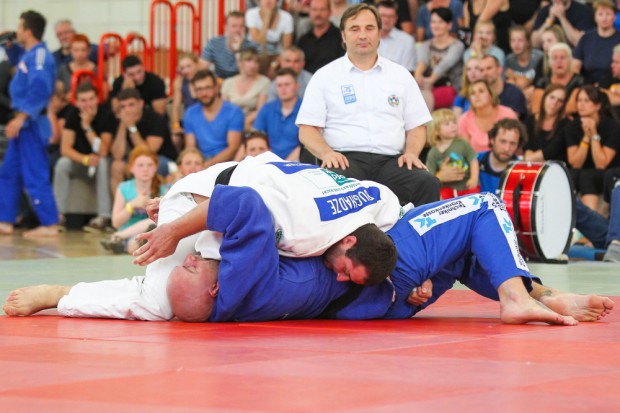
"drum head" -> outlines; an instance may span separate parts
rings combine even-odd
[[[554,259],[562,254],[568,244],[568,239],[572,234],[574,197],[569,178],[565,169],[557,163],[548,162],[545,166],[544,170],[538,178],[535,188],[536,193],[534,209],[535,231],[534,240],[543,257],[547,259]]]

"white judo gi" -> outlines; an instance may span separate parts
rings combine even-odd
[[[320,255],[329,247],[364,224],[374,223],[387,232],[411,206],[401,207],[397,197],[385,186],[369,181],[359,181],[343,177],[332,172],[315,166],[287,162],[269,152],[253,158],[249,157],[239,163],[229,162],[216,165],[204,171],[188,175],[174,185],[160,203],[159,224],[170,222],[183,215],[196,206],[191,194],[210,197],[214,189],[216,177],[224,170],[237,165],[230,179],[229,186],[251,186],[260,194],[272,215],[279,250],[282,255],[302,257]],[[168,320],[173,317],[166,291],[168,277],[174,267],[181,264],[186,255],[196,250],[204,257],[219,259],[220,235],[208,230],[181,240],[173,255],[158,260],[147,266],[145,275],[123,280],[112,280],[90,283],[78,283],[58,304],[59,314],[72,317],[94,317],[151,320]]]

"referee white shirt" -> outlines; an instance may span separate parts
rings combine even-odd
[[[413,77],[405,68],[381,56],[370,70],[363,71],[354,66],[347,54],[316,71],[309,83],[296,121],[296,125],[306,125],[323,128],[323,139],[332,149],[338,152],[356,151],[387,155],[395,155],[402,154],[405,146],[406,132],[429,122],[432,118]]]

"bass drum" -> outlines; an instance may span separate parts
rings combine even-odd
[[[514,224],[522,251],[528,258],[543,261],[552,261],[568,251],[575,222],[575,196],[571,179],[567,170],[563,163],[552,161],[548,161],[543,163],[518,161],[511,164],[502,175],[497,195],[504,201]]]

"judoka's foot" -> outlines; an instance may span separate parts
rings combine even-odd
[[[38,285],[18,289],[11,292],[8,297],[3,307],[4,312],[10,316],[28,316],[46,309],[56,308],[61,298],[69,293],[71,287],[55,285]]]
[[[0,222],[0,235],[12,235],[14,231],[14,228],[12,224],[5,222]]]
[[[40,226],[34,229],[24,232],[22,236],[25,238],[54,237],[58,237],[60,231],[58,225],[53,225],[49,226]]]
[[[552,310],[562,315],[571,316],[577,320],[586,322],[599,320],[611,313],[615,303],[607,297],[590,294],[591,295],[583,295],[568,293],[563,293],[550,290],[550,294],[540,296],[539,301]]]

